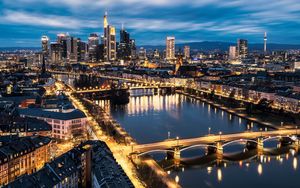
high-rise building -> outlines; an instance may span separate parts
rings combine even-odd
[[[137,54],[136,56],[137,53],[136,50],[136,44],[134,39],[130,39],[130,43],[131,55],[131,59],[136,59]]]
[[[54,64],[59,64],[62,59],[62,45],[59,43],[55,42],[50,44],[51,54],[51,62]]]
[[[61,33],[57,35],[57,43],[61,45],[61,59],[64,60],[62,61],[67,60],[68,56],[68,45],[69,41],[68,43],[69,36],[67,34]]]
[[[120,42],[118,46],[118,58],[124,60],[129,60],[131,57],[131,53],[130,38],[130,34],[125,30],[123,25],[122,24],[122,29],[120,31]]]
[[[112,61],[116,60],[116,32],[115,27],[108,24],[107,17],[107,13],[105,13],[104,18],[104,57],[105,61]]]
[[[230,46],[229,49],[229,60],[233,60],[237,58],[237,47],[235,46]]]
[[[238,56],[240,59],[244,59],[248,57],[248,41],[244,39],[238,39],[237,46]]]
[[[60,33],[58,34],[57,35],[57,41],[58,43],[62,43],[62,42],[66,37],[67,35],[64,33]]]
[[[86,43],[80,40],[82,39],[78,38],[77,41],[77,46],[78,48],[77,53],[77,57],[78,61],[85,61],[86,59],[88,48]]]
[[[88,46],[89,56],[89,60],[93,62],[97,61],[97,48],[99,44],[99,37],[96,33],[92,33],[92,35],[91,33],[88,39]]]
[[[67,52],[69,52],[69,61],[72,62],[77,62],[78,52],[77,38],[73,37],[70,37],[70,38],[69,42],[70,41],[69,45],[70,45],[69,49],[71,49]]]
[[[142,47],[141,47],[139,51],[139,59],[142,60],[146,60],[147,56],[146,55],[146,49]]]
[[[268,52],[267,51],[267,32],[265,32],[264,35],[264,53]]]
[[[184,46],[184,58],[186,59],[190,59],[190,46]]]
[[[42,51],[43,55],[47,58],[49,54],[49,38],[46,36],[42,36],[41,40],[42,44]]]
[[[175,59],[175,37],[167,37],[166,40],[166,59],[171,61]]]

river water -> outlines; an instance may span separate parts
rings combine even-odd
[[[179,94],[165,95],[155,95],[151,89],[144,91],[131,91],[131,95],[129,104],[122,106],[112,106],[108,100],[97,101],[99,105],[109,111],[112,115],[138,143],[149,143],[177,137],[182,138],[189,138],[212,134],[220,134],[233,133],[247,131],[257,131],[266,128],[259,125],[240,118],[200,101]],[[205,150],[199,148],[181,153],[184,162],[178,165],[174,165],[174,163],[165,159],[166,154],[154,154],[152,155],[163,168],[183,187],[193,188],[200,187],[214,188],[241,187],[247,188],[258,187],[300,187],[299,155],[297,149],[281,147],[278,149],[278,143],[274,141],[264,144],[271,151],[258,155],[256,151],[245,151],[243,145],[234,145],[228,148],[224,149],[226,159],[221,160],[217,160],[215,156],[207,156]]]

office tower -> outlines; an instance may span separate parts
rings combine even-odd
[[[190,47],[188,46],[184,46],[184,58],[186,59],[190,59]]]
[[[142,47],[141,47],[139,51],[139,59],[142,60],[146,60],[147,56],[146,58],[146,49]]]
[[[70,38],[69,42],[70,40],[69,46],[70,44],[69,51],[69,61],[72,62],[76,62],[77,64],[78,51],[77,40],[78,39],[74,37],[70,37]]]
[[[69,37],[67,34],[61,33],[57,35],[57,43],[61,45],[61,56],[62,60],[66,60],[68,57],[68,43],[71,43],[67,41],[70,39],[68,39]]]
[[[238,56],[240,59],[244,59],[248,57],[248,41],[244,39],[238,39],[237,46]]]
[[[175,37],[167,37],[166,40],[166,59],[169,60],[174,60],[175,58]]]
[[[66,34],[64,33],[61,33],[57,34],[57,43],[62,43],[62,41],[66,38]]]
[[[118,58],[124,60],[129,60],[131,57],[131,53],[130,38],[130,34],[125,30],[123,25],[122,24],[122,29],[120,31],[120,44],[118,46]]]
[[[265,32],[264,35],[264,53],[268,52],[267,51],[267,32]]]
[[[112,26],[108,24],[107,17],[107,13],[105,13],[104,18],[104,57],[105,61],[112,61],[116,60],[116,34],[115,27]]]
[[[49,54],[49,38],[46,36],[42,36],[41,40],[42,44],[42,51],[43,55],[47,58]]]
[[[89,60],[93,62],[97,61],[97,48],[99,44],[99,37],[96,33],[92,33],[92,35],[91,33],[88,39],[89,59]]]
[[[60,43],[55,42],[50,44],[51,54],[51,62],[54,64],[59,64],[62,59],[62,47]]]
[[[88,48],[86,43],[80,40],[82,39],[78,38],[77,41],[77,48],[78,46],[77,53],[77,60],[80,61],[85,61],[86,59]]]
[[[229,49],[229,60],[233,60],[237,58],[237,47],[235,46],[230,46]]]
[[[131,59],[136,59],[136,53],[137,55],[136,48],[136,44],[134,39],[130,39],[130,43],[131,55]]]

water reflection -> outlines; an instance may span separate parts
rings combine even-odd
[[[217,173],[218,180],[219,182],[222,181],[222,172],[221,168],[218,168]]]
[[[218,132],[226,133],[230,133],[246,131],[255,131],[259,130],[258,125],[245,120],[228,113],[227,112],[213,107],[209,104],[178,94],[168,95],[159,95],[137,96],[131,96],[129,104],[122,106],[112,106],[108,100],[104,100],[98,101],[99,105],[110,111],[112,116],[140,143],[146,143],[164,140],[168,138],[167,134],[172,138],[178,136],[181,138],[197,137],[205,135],[209,132],[212,134],[218,134]],[[211,129],[208,131],[208,126]],[[250,124],[252,126],[246,126]]]
[[[298,160],[295,156],[293,159],[293,169],[296,170],[297,170],[298,162]]]
[[[262,175],[263,171],[263,168],[261,163],[259,163],[257,169],[258,174],[261,175]]]
[[[224,149],[224,154],[221,158],[213,154],[208,154],[204,149],[197,148],[181,153],[181,159],[180,163],[175,163],[171,160],[166,158],[166,154],[153,154],[153,156],[163,169],[177,182],[183,187],[187,187],[191,188],[196,187],[213,187],[217,188],[222,187],[240,187],[247,188],[260,187],[267,183],[268,187],[300,187],[299,177],[298,162],[299,158],[298,151],[293,148],[287,147],[283,147],[279,144],[277,148],[278,141],[269,141],[264,143],[265,151],[248,150],[243,146],[230,146]],[[111,106],[109,101],[99,101],[99,105],[110,111],[112,116],[140,143],[149,143],[179,136],[181,138],[198,137],[209,133],[214,134],[221,132],[225,134],[244,131],[257,131],[260,129],[256,123],[250,122],[235,116],[219,109],[215,110],[211,105],[176,94],[174,95],[134,96],[130,98],[130,103],[125,106]]]
[[[273,182],[272,182],[270,187],[296,187],[300,186],[298,179],[300,177],[300,173],[297,168],[299,157],[298,148],[285,147],[280,150],[285,151],[287,153],[282,153],[275,148],[273,155],[268,152],[262,155],[256,155],[248,159],[238,160],[233,160],[229,161],[227,158],[220,162],[212,155],[208,156],[208,155],[197,158],[199,159],[191,158],[188,160],[183,160],[180,165],[180,168],[185,168],[185,171],[178,170],[178,166],[174,166],[169,170],[171,177],[180,177],[180,184],[184,187],[238,187],[239,185],[243,185],[243,187],[260,187],[259,185],[265,181],[267,181],[271,178]],[[162,161],[160,161],[160,165],[164,166]],[[278,152],[278,156],[274,154]],[[206,181],[199,181],[204,180]]]

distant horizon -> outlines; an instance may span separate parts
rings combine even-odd
[[[234,41],[235,42],[227,41],[215,41],[211,40],[213,41],[203,41],[185,42],[175,43],[175,46],[180,45],[190,44],[205,43],[222,43],[235,44],[238,42]],[[0,48],[2,49],[9,48],[25,48],[23,49],[30,48],[41,48],[41,46],[1,46],[0,44]],[[150,46],[157,47],[161,47],[166,45],[164,44],[145,44],[141,45],[137,44],[138,47],[152,47]],[[281,43],[266,43],[269,45],[282,45],[299,46],[300,48],[300,42],[299,44]],[[256,43],[250,42],[248,40],[248,44],[251,45],[263,45],[263,42],[259,43],[260,42],[254,42]],[[53,42],[52,40],[51,42]]]

